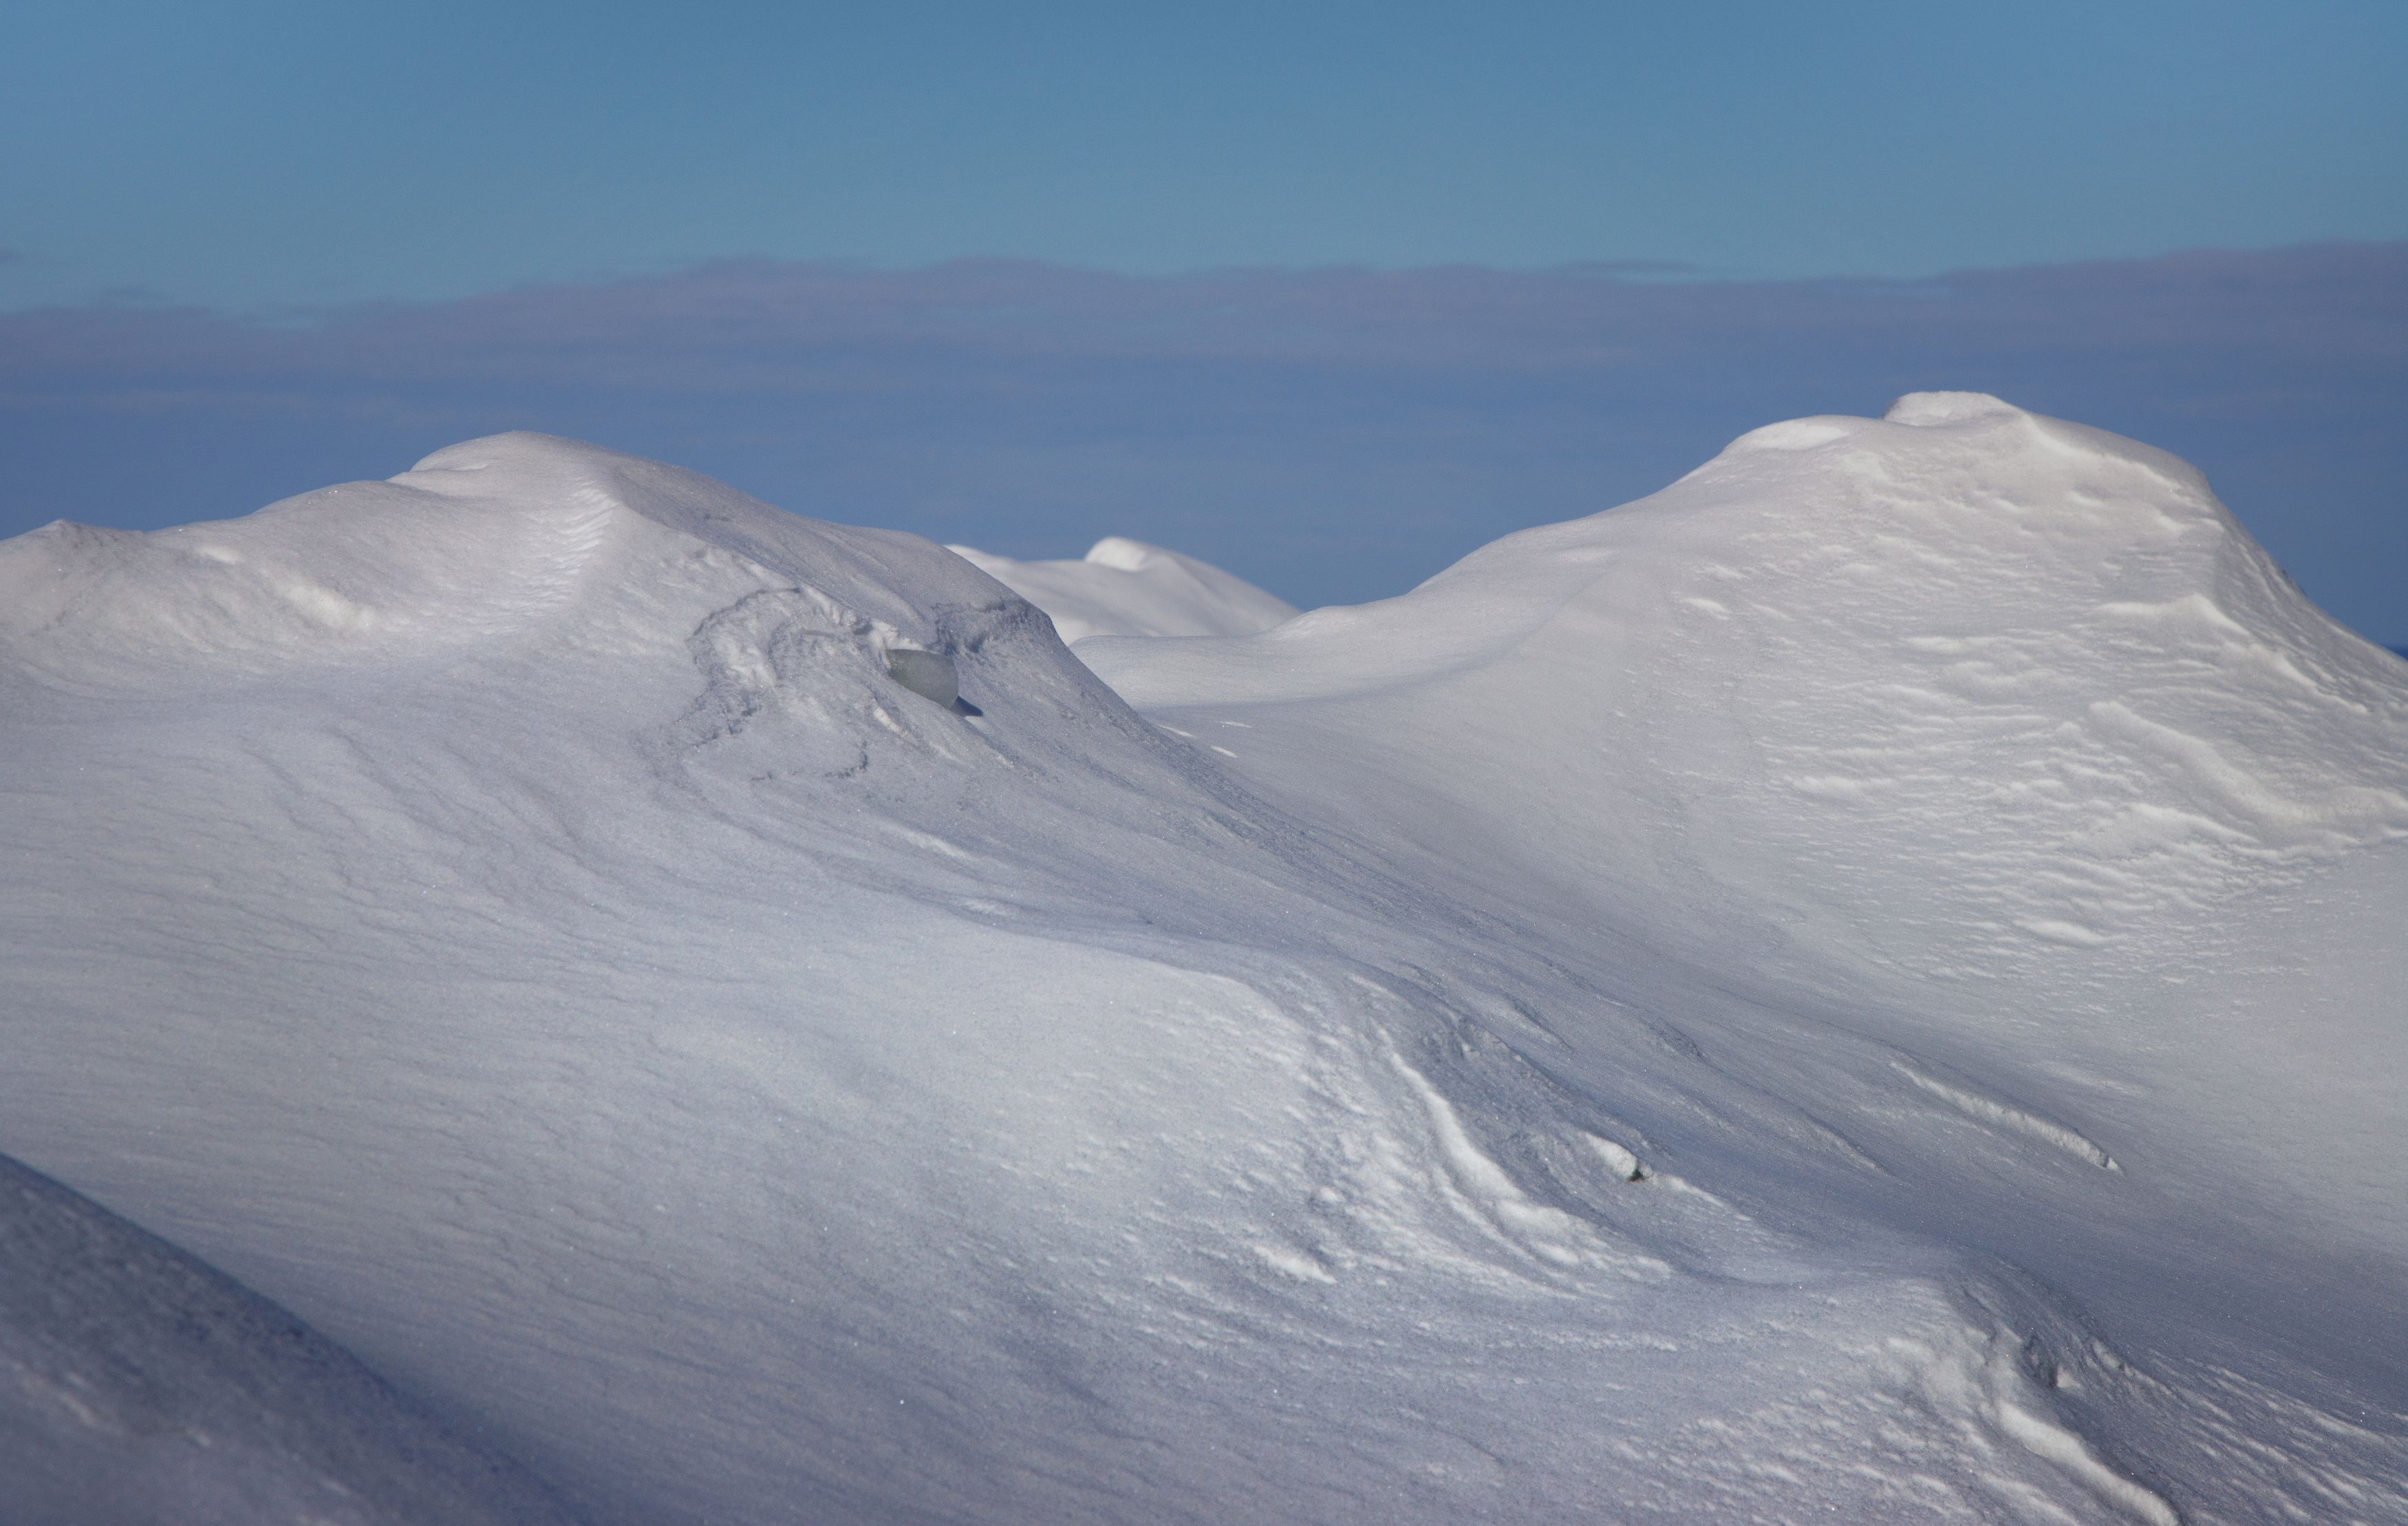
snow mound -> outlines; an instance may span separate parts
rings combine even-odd
[[[1445,714],[1468,732],[1429,761],[1456,787],[1476,775],[1498,837],[1562,873],[1631,855],[1697,863],[1778,915],[1919,973],[2028,970],[2145,932],[2166,909],[2222,902],[2353,849],[2408,836],[2408,705],[2395,663],[2312,608],[2184,462],[2145,446],[1971,394],[1913,394],[1880,420],[1816,417],[1756,429],[1667,491],[1604,514],[1506,537],[1397,600],[1314,613],[1252,641],[1190,649],[1102,642],[1081,655],[1140,706],[1343,699]],[[1893,873],[1914,859],[1948,864],[1946,875]],[[1650,813],[1607,809],[1615,796],[1649,800]]]
[[[549,641],[604,655],[646,644],[687,602],[746,581],[816,602],[810,620],[851,629],[882,651],[944,641],[929,621],[956,607],[1005,607],[996,588],[913,536],[804,522],[697,474],[552,437],[517,432],[437,451],[391,482],[345,483],[285,500],[243,518],[141,534],[59,523],[0,544],[0,648],[15,669],[53,684],[269,674],[284,679],[317,669],[399,664]],[[908,566],[933,615],[893,591],[896,565]]]
[[[2284,1508],[2401,1517],[2404,1342],[2368,1334],[2408,1292],[2408,1216],[2397,1145],[2408,1133],[2408,669],[2315,610],[2183,461],[2142,444],[1970,394],[1914,394],[1880,420],[1827,416],[1767,425],[1651,498],[1494,542],[1400,598],[1310,613],[1250,639],[1083,642],[1081,658],[1165,727],[1221,744],[1234,771],[1281,804],[1549,947],[1598,946],[1619,998],[1663,1015],[1676,1044],[1795,1103],[1818,1144],[1884,1174],[1889,1212],[2042,1274],[2156,1348],[2169,1403],[2203,1406],[2177,1428],[2226,1459],[2218,1483],[2154,1450],[2188,1519],[2256,1519],[2279,1510],[2258,1488],[2301,1489]],[[1549,1023],[1548,1065],[1669,1138],[1676,1124],[1631,1104],[1630,1056],[1599,1034]],[[2225,1368],[2200,1356],[2271,1308],[2263,1349]],[[2240,1461],[2250,1428],[2283,1432],[2279,1487]],[[2358,1400],[2313,1399],[2297,1361],[2366,1384]],[[2313,1436],[2350,1413],[2373,1417],[2346,1459]],[[2213,1418],[2243,1389],[2251,1419]]]
[[[1112,536],[1097,542],[1082,560],[1020,562],[959,545],[949,548],[1047,612],[1065,641],[1074,643],[1091,636],[1168,637],[1252,635],[1293,617],[1298,611],[1276,597],[1208,563],[1136,540]]]
[[[323,1523],[566,1521],[566,1513],[516,1470],[466,1446],[293,1316],[50,1179],[0,1156],[0,1466],[7,1476],[7,1519],[56,1523]]]

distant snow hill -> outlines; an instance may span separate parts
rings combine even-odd
[[[235,521],[140,535],[60,525],[0,544],[0,1145],[271,1297],[598,1522],[2408,1521],[2408,669],[2310,607],[2181,461],[1988,398],[1948,393],[1758,430],[1651,499],[1505,539],[1398,599],[1284,618],[1188,560],[1002,565],[1040,604],[925,540],[801,520],[681,469],[531,434],[454,445],[391,482],[329,487]],[[1172,607],[1225,634],[1061,638],[1159,566],[1211,596],[1111,605],[1161,630]],[[128,1317],[131,1354],[236,1382],[250,1358]],[[71,1316],[12,1303],[6,1353]],[[49,1433],[14,1431],[11,1468],[58,1471]]]
[[[1283,600],[1208,563],[1131,540],[1112,536],[1097,542],[1082,560],[1023,562],[956,545],[949,548],[1047,613],[1064,641],[1074,643],[1089,636],[1183,637],[1254,635],[1300,612]]]

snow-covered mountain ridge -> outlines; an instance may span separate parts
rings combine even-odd
[[[596,1520],[1859,1519],[2408,1519],[2397,1084],[2407,669],[2321,620],[2172,458],[1981,398],[1764,429],[1654,500],[1505,540],[1399,600],[1303,616],[1250,638],[1062,642],[1027,602],[925,540],[797,520],[694,474],[538,436],[467,442],[394,481],[313,493],[242,520],[138,538],[60,526],[0,545],[0,770],[6,770],[0,1144],[276,1297],[451,1418],[478,1426]]]

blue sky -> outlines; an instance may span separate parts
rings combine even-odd
[[[0,535],[60,515],[137,527],[233,513],[329,481],[390,474],[449,441],[512,426],[566,432],[709,469],[791,508],[1027,554],[1075,554],[1101,533],[1131,533],[1210,556],[1302,603],[1394,593],[1497,534],[1642,495],[1758,423],[1814,411],[1872,412],[1913,387],[1979,387],[2190,454],[2313,596],[2377,640],[2408,638],[2408,3],[1946,4],[953,6],[161,4],[91,0],[14,15],[0,57]]]
[[[1018,255],[1119,270],[1174,271],[1239,265],[1662,262],[1727,276],[1875,275],[2326,239],[2408,238],[2408,5],[2324,0],[1778,4],[362,4],[352,0],[84,0],[13,12],[0,71],[1,306],[138,295],[263,310],[366,299],[453,297],[532,281],[640,274],[728,255],[913,265],[968,255]]]

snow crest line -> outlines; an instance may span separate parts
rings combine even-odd
[[[2120,1173],[2122,1168],[2106,1150],[2080,1131],[2025,1109],[1941,1080],[1902,1060],[1893,1059],[1891,1065],[1921,1090],[1942,1101],[1969,1118],[2034,1138],[2101,1169]]]

